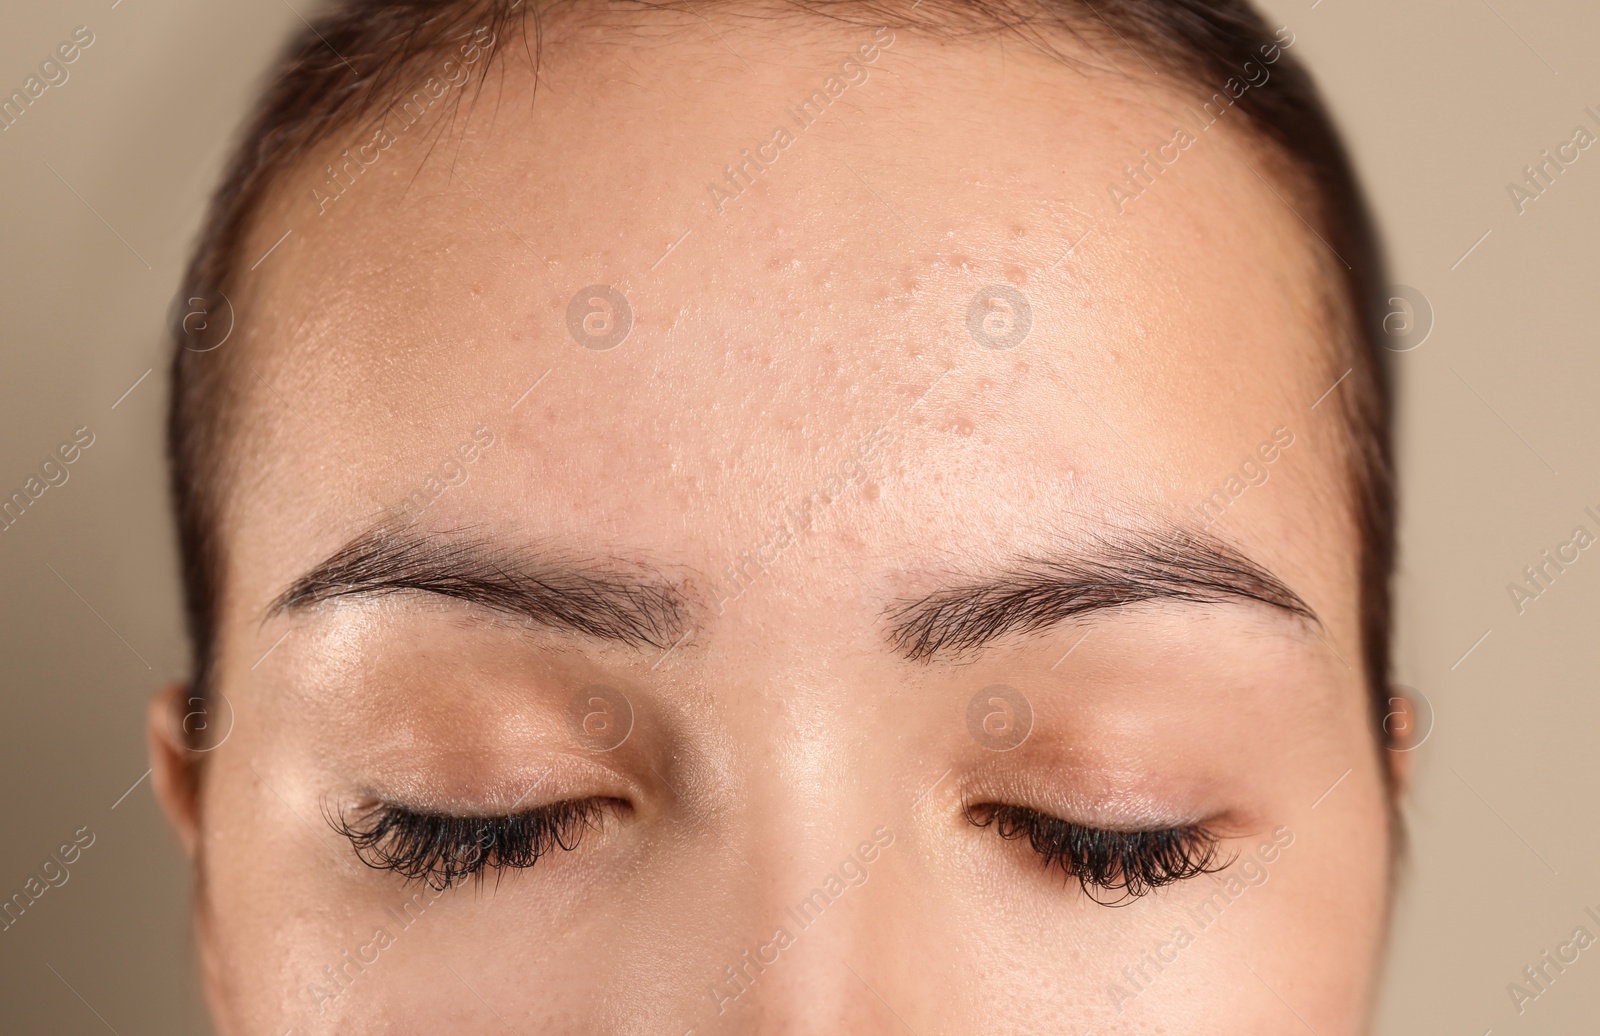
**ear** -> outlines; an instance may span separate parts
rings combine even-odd
[[[199,808],[195,761],[198,757],[189,749],[184,733],[184,718],[188,710],[190,687],[185,684],[173,684],[162,689],[150,701],[147,711],[146,735],[153,787],[158,801],[191,862],[194,857],[198,828]]]
[[[1382,727],[1386,740],[1386,760],[1396,797],[1402,797],[1407,793],[1412,767],[1413,751],[1421,745],[1431,731],[1431,709],[1424,710],[1413,696],[1416,692],[1410,688],[1397,685],[1391,687],[1387,697],[1388,705]]]
[[[151,700],[147,709],[146,733],[152,781],[156,796],[192,867],[197,865],[200,811],[200,766],[206,749],[195,749],[190,731],[204,728],[204,707],[188,684],[173,684],[161,689]],[[220,1032],[242,1031],[231,1020],[218,964],[210,914],[201,891],[203,884],[197,872],[192,922],[204,993]]]

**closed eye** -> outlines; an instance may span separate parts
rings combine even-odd
[[[993,827],[1006,840],[1026,839],[1046,869],[1059,868],[1068,880],[1077,880],[1085,894],[1103,906],[1121,906],[1155,889],[1223,869],[1231,861],[1219,862],[1219,839],[1202,824],[1152,830],[1122,831],[1085,827],[1029,808],[1011,805],[990,804],[965,807],[968,821],[981,828]]]
[[[629,807],[621,800],[590,798],[560,801],[528,811],[502,816],[467,816],[415,810],[385,803],[361,807],[329,819],[332,826],[350,841],[359,859],[371,868],[395,872],[409,881],[419,881],[441,890],[475,877],[480,882],[487,870],[526,869],[554,851],[574,851],[587,831],[598,828],[606,815]]]

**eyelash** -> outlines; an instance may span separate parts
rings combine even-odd
[[[333,821],[333,827],[350,841],[362,863],[442,890],[470,879],[483,880],[485,869],[524,869],[556,850],[576,850],[585,831],[599,826],[608,809],[602,799],[565,800],[512,816],[456,816],[383,805],[364,809],[356,817],[341,816]],[[1046,869],[1058,866],[1069,879],[1076,879],[1087,896],[1104,906],[1121,906],[1158,888],[1224,869],[1228,864],[1218,861],[1219,840],[1202,825],[1150,831],[1127,832],[1088,828],[1020,806],[991,805],[966,808],[967,821],[980,828],[992,827],[1007,841],[1026,838]],[[1118,893],[1114,899],[1103,899],[1099,892]]]
[[[609,800],[591,799],[562,801],[511,816],[463,816],[417,811],[388,804],[361,809],[355,816],[341,816],[331,821],[336,830],[350,840],[359,859],[370,868],[395,872],[409,881],[419,881],[441,890],[474,878],[481,882],[487,869],[524,869],[555,850],[574,851],[587,830],[598,827],[613,805]]]
[[[1219,839],[1202,824],[1152,831],[1115,831],[1085,827],[1023,807],[1008,805],[988,805],[966,808],[967,820],[979,828],[995,827],[1001,837],[1008,840],[1026,838],[1047,869],[1058,866],[1069,879],[1076,879],[1086,895],[1103,906],[1119,906],[1161,887],[1223,869],[1230,861],[1219,862]],[[1101,893],[1114,893],[1113,898],[1102,898]]]

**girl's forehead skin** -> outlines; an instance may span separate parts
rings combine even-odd
[[[949,560],[1037,552],[1115,524],[1169,526],[1190,516],[1276,436],[1296,443],[1217,525],[1307,598],[1345,643],[1355,644],[1354,536],[1341,501],[1344,450],[1335,407],[1310,407],[1336,375],[1318,283],[1327,265],[1244,126],[1221,119],[1181,150],[1167,146],[1186,119],[1184,97],[1112,73],[1084,73],[1024,52],[843,29],[781,47],[742,35],[736,47],[755,75],[715,41],[638,49],[549,47],[536,103],[522,55],[502,55],[485,82],[450,86],[414,126],[391,114],[386,138],[365,127],[284,178],[244,251],[270,252],[240,293],[246,413],[241,444],[262,474],[231,510],[234,579],[252,614],[302,571],[407,502],[431,526],[481,522],[594,551],[643,552],[705,571],[722,571],[804,501],[826,517],[799,558],[884,572]],[[1143,164],[1146,185],[1128,201],[1129,170]],[[252,508],[244,498],[261,492],[281,506]],[[1147,164],[1164,145],[1171,164]]]

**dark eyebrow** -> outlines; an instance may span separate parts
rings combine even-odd
[[[678,588],[656,573],[630,571],[615,562],[548,554],[524,545],[503,544],[469,533],[425,533],[405,529],[379,528],[360,535],[294,582],[268,607],[267,618],[342,597],[365,597],[410,592],[440,595],[525,619],[546,627],[641,647],[669,648],[684,632],[687,603]]]
[[[1267,605],[1319,627],[1321,622],[1307,603],[1279,579],[1226,542],[1200,531],[1181,530],[1162,536],[1146,533],[1119,533],[1052,557],[1024,559],[995,578],[945,588],[889,610],[890,641],[899,652],[912,661],[927,661],[946,653],[957,656],[972,654],[1004,635],[1037,633],[1070,618],[1145,601],[1168,600],[1211,606],[1240,600]]]

